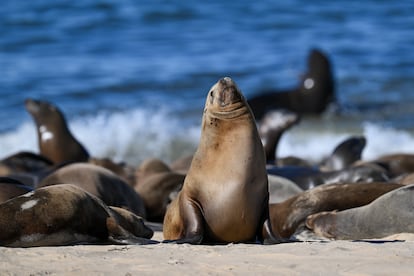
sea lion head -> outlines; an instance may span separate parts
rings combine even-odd
[[[214,117],[222,119],[237,117],[249,112],[246,101],[244,97],[234,81],[229,77],[224,77],[211,87],[207,97],[205,106],[204,113],[208,112]]]
[[[25,105],[26,109],[32,116],[37,126],[39,127],[43,126],[47,128],[47,126],[51,125],[58,121],[60,122],[65,121],[64,117],[61,111],[57,107],[50,103],[45,101],[41,101],[28,98],[25,101]]]

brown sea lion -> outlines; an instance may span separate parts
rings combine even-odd
[[[267,163],[274,163],[277,159],[277,148],[280,139],[283,133],[288,129],[299,122],[299,114],[283,109],[277,109],[267,112],[265,115],[259,122],[258,130],[262,141],[266,156]]]
[[[279,108],[284,108],[302,114],[319,114],[325,111],[330,103],[335,102],[334,79],[329,59],[323,52],[317,49],[310,50],[308,58],[308,66],[307,71],[304,75],[299,87],[284,91],[265,91],[249,99],[248,102],[257,120],[262,118],[267,111]]]
[[[414,173],[414,154],[402,153],[397,153],[393,154],[389,154],[383,155],[376,159],[369,162],[378,164],[386,168],[388,172],[390,178],[394,178],[407,173]]]
[[[149,243],[148,239],[152,237],[153,231],[145,226],[142,219],[125,210],[111,209],[96,197],[73,185],[67,184],[62,184],[42,188],[12,199],[0,205],[0,245],[14,247],[48,246],[67,245],[85,243],[114,243],[118,244],[139,243]]]
[[[7,177],[0,177],[0,204],[10,199],[26,193],[32,191],[33,189],[32,187],[28,186],[21,182],[15,179]]]
[[[111,171],[117,175],[123,180],[131,186],[134,187],[136,183],[135,170],[133,167],[123,162],[115,162],[112,160],[108,158],[100,158],[93,157],[89,158],[88,163],[100,166],[107,169]]]
[[[89,157],[89,153],[84,147],[72,134],[67,125],[66,120],[62,112],[54,105],[45,101],[42,101],[30,99],[26,99],[25,104],[26,109],[30,113],[34,120],[36,125],[38,137],[38,142],[40,153],[47,158],[57,164],[65,162],[80,162],[87,161]]]
[[[79,187],[99,198],[107,205],[125,208],[144,218],[146,217],[145,207],[143,201],[133,188],[126,183],[118,176],[109,170],[99,166],[87,163],[72,163],[58,169],[43,179],[39,184],[37,188],[64,183],[70,183]]]
[[[207,243],[253,242],[257,240],[262,242],[266,239],[277,241],[272,232],[268,215],[268,187],[264,151],[257,130],[255,120],[249,107],[240,91],[232,79],[225,77],[217,82],[210,90],[207,97],[202,121],[200,141],[182,188],[176,199],[172,201],[168,208],[165,216],[163,233],[166,240],[173,240],[178,243],[190,243],[194,244]]]
[[[171,194],[176,194],[181,188],[184,181],[185,176],[186,175],[170,171],[162,172],[154,173],[145,177],[145,179],[142,179],[139,184],[135,188],[138,194],[140,195],[144,202],[146,210],[146,220],[154,222],[162,222],[168,205],[172,201],[173,195]]]
[[[324,211],[343,210],[368,204],[380,196],[386,193],[403,186],[399,184],[375,182],[377,183],[340,184],[323,185],[309,190],[292,197],[282,202],[269,205],[273,231],[283,237],[288,238],[293,234],[300,224],[303,224],[309,215]]]
[[[153,175],[154,173],[158,173],[171,172],[171,170],[169,166],[163,161],[157,158],[148,158],[141,162],[139,166],[137,168],[135,172],[136,183],[135,186],[139,186],[139,183],[143,181],[149,176]]]
[[[311,215],[306,220],[306,226],[320,236],[332,239],[341,239],[352,240],[381,238],[400,233],[414,233],[414,184],[405,186],[389,192],[379,197],[368,205],[363,206],[342,211],[324,212]]]

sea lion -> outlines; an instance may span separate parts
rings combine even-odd
[[[0,205],[0,245],[12,247],[48,246],[67,245],[86,243],[114,243],[118,244],[139,243],[149,243],[148,239],[152,237],[153,231],[145,226],[142,219],[125,210],[111,209],[96,197],[73,185],[67,184],[62,184],[42,188],[12,199]]]
[[[58,169],[43,179],[36,188],[37,188],[64,183],[70,183],[79,187],[99,198],[107,205],[125,208],[146,219],[146,213],[143,201],[133,188],[126,183],[118,176],[109,170],[99,166],[87,163],[72,163]]]
[[[226,77],[217,82],[208,92],[202,121],[200,141],[182,188],[176,199],[171,202],[165,215],[163,233],[165,239],[179,243],[190,243],[194,244],[207,243],[220,243],[266,241],[278,241],[273,235],[268,217],[268,199],[269,195],[264,152],[258,133],[254,117],[248,105],[232,78]]]
[[[149,176],[153,175],[154,173],[158,173],[171,172],[171,170],[169,166],[163,161],[157,158],[148,158],[141,162],[140,164],[135,171],[135,176],[136,182],[135,187],[139,186],[139,183],[143,181]]]
[[[280,139],[283,133],[288,129],[299,122],[299,114],[283,109],[278,109],[267,112],[264,117],[260,120],[258,128],[259,134],[261,138],[265,152],[266,156],[267,163],[274,163],[277,158],[277,148]]]
[[[154,173],[146,177],[140,181],[139,185],[134,188],[144,201],[146,212],[146,220],[154,222],[162,222],[168,205],[171,201],[174,196],[181,188],[184,181],[185,176],[186,175],[170,171],[162,172]]]
[[[18,196],[24,194],[33,190],[33,188],[28,186],[21,182],[15,179],[7,177],[0,177],[0,204],[10,199]]]
[[[389,179],[384,168],[375,164],[364,163],[360,165],[352,166],[341,170],[329,171],[323,171],[310,167],[267,167],[268,174],[272,174],[287,178],[295,183],[304,190],[307,190],[324,184],[341,183],[371,182],[377,181],[378,182],[387,182]]]
[[[298,88],[285,91],[265,91],[249,99],[248,103],[253,111],[254,115],[258,120],[262,118],[266,112],[272,109],[283,108],[302,114],[319,114],[325,111],[329,104],[335,102],[334,87],[334,79],[329,59],[323,52],[317,49],[310,50],[308,58],[308,68]]]
[[[8,156],[0,160],[0,176],[6,176],[22,181],[26,185],[34,187],[40,180],[54,168],[53,162],[48,159],[42,155],[30,152],[22,151]]]
[[[283,201],[296,195],[303,192],[303,190],[292,181],[286,178],[285,178],[278,176],[272,175],[268,175],[269,195],[269,204],[282,202]]]
[[[351,240],[366,239],[381,238],[399,233],[414,233],[414,184],[405,186],[386,193],[367,205],[338,212],[337,211],[329,212],[323,212],[311,215],[306,220],[306,226],[318,235],[324,237],[332,239],[342,239]]]
[[[54,105],[45,101],[30,99],[25,99],[25,106],[27,110],[31,115],[34,120],[37,129],[39,150],[41,154],[56,164],[67,162],[85,162],[89,159],[89,153],[85,148],[72,134],[67,125],[66,120],[62,112]]]
[[[108,158],[100,158],[93,157],[89,158],[88,163],[100,166],[107,169],[111,171],[117,175],[124,181],[131,186],[134,187],[136,183],[135,170],[132,166],[130,166],[124,162],[115,162],[112,160]]]
[[[382,166],[387,169],[389,177],[392,178],[408,173],[414,173],[414,154],[402,153],[396,153],[390,154],[383,155],[378,158],[374,160],[368,161]]]
[[[362,136],[351,136],[343,141],[338,145],[336,146],[331,155],[321,162],[320,166],[321,170],[327,171],[340,170],[344,169],[350,166],[361,159],[363,149],[365,148],[366,142],[366,138]]]
[[[288,238],[293,234],[300,224],[304,223],[307,216],[323,211],[342,210],[365,205],[371,202],[380,196],[386,193],[403,186],[401,184],[378,182],[372,183],[344,184],[334,184],[324,185],[308,190],[279,203],[269,204],[270,213],[270,217],[272,221],[273,232],[283,237]]]

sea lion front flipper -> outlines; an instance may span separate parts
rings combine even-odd
[[[165,240],[162,242],[169,243],[175,243],[180,244],[184,243],[195,244],[201,244],[203,240],[204,234],[204,221],[202,212],[200,207],[198,203],[193,200],[189,199],[184,199],[178,204],[179,208],[181,222],[185,227],[182,228],[186,231],[180,235],[183,237],[175,240]]]
[[[109,235],[108,238],[108,242],[112,244],[122,245],[137,244],[143,245],[144,244],[155,244],[159,242],[150,239],[139,237],[136,236],[131,233],[123,228],[122,226],[117,223],[116,219],[112,217],[108,217],[106,221],[106,225],[108,230]]]

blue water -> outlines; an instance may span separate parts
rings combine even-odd
[[[148,157],[160,157],[168,161],[193,151],[198,142],[200,120],[207,90],[222,76],[231,76],[248,97],[265,89],[276,88],[281,89],[295,86],[301,73],[305,70],[307,53],[314,47],[321,49],[330,57],[334,68],[339,113],[328,112],[319,117],[305,118],[282,138],[280,154],[316,158],[328,153],[342,139],[353,134],[364,134],[369,138],[364,158],[371,158],[384,153],[398,151],[414,151],[414,50],[414,1],[408,1],[226,1],[116,1],[90,1],[44,0],[24,1],[4,0],[0,9],[0,157],[19,150],[37,150],[34,125],[22,103],[27,96],[51,101],[60,107],[68,119],[70,127],[94,156],[107,156],[136,163]]]

